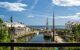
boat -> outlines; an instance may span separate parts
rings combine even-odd
[[[51,38],[51,33],[47,31],[44,33],[44,38]]]

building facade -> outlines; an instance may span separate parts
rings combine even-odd
[[[13,28],[14,26],[14,30],[13,33],[18,35],[19,34],[24,34],[31,31],[31,28],[27,27],[26,26],[26,25],[16,22],[12,23],[6,22],[5,23],[7,27],[11,27],[11,23]]]

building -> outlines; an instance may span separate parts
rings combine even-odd
[[[14,26],[14,29],[13,33],[18,35],[19,34],[24,34],[31,31],[31,28],[27,27],[25,27],[27,26],[21,23],[17,22],[9,23],[11,22],[5,22],[5,23],[7,27],[11,27],[11,23],[13,28]]]
[[[12,25],[12,27],[25,27],[25,25],[17,22],[9,23],[11,22],[5,22],[5,23],[7,27],[11,27],[11,23]]]

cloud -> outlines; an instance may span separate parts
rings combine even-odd
[[[54,18],[56,19],[71,19],[76,20],[80,19],[80,13],[76,13],[75,15],[69,16],[58,16]]]
[[[31,8],[31,9],[35,9],[34,8],[38,2],[40,0],[33,0],[35,1],[32,7]]]
[[[71,19],[75,20],[76,19],[80,19],[80,12],[73,15],[67,16],[54,16],[54,19]],[[53,19],[53,16],[46,16],[50,19]]]
[[[33,18],[35,16],[31,15],[26,16],[29,18]]]
[[[76,16],[59,16],[54,18],[58,19],[75,19],[79,17]]]
[[[0,15],[0,18],[4,18],[4,15]]]
[[[76,15],[80,15],[80,11],[79,13],[76,13]]]
[[[80,0],[52,0],[53,4],[60,6],[80,6]]]
[[[0,2],[0,7],[7,9],[11,11],[22,11],[27,10],[23,7],[27,7],[27,5],[22,3],[16,3],[4,2]]]

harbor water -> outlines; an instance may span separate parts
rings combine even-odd
[[[40,35],[34,35],[30,41],[31,42],[51,42],[51,38],[47,38],[43,36],[45,35],[42,34],[38,34]]]

